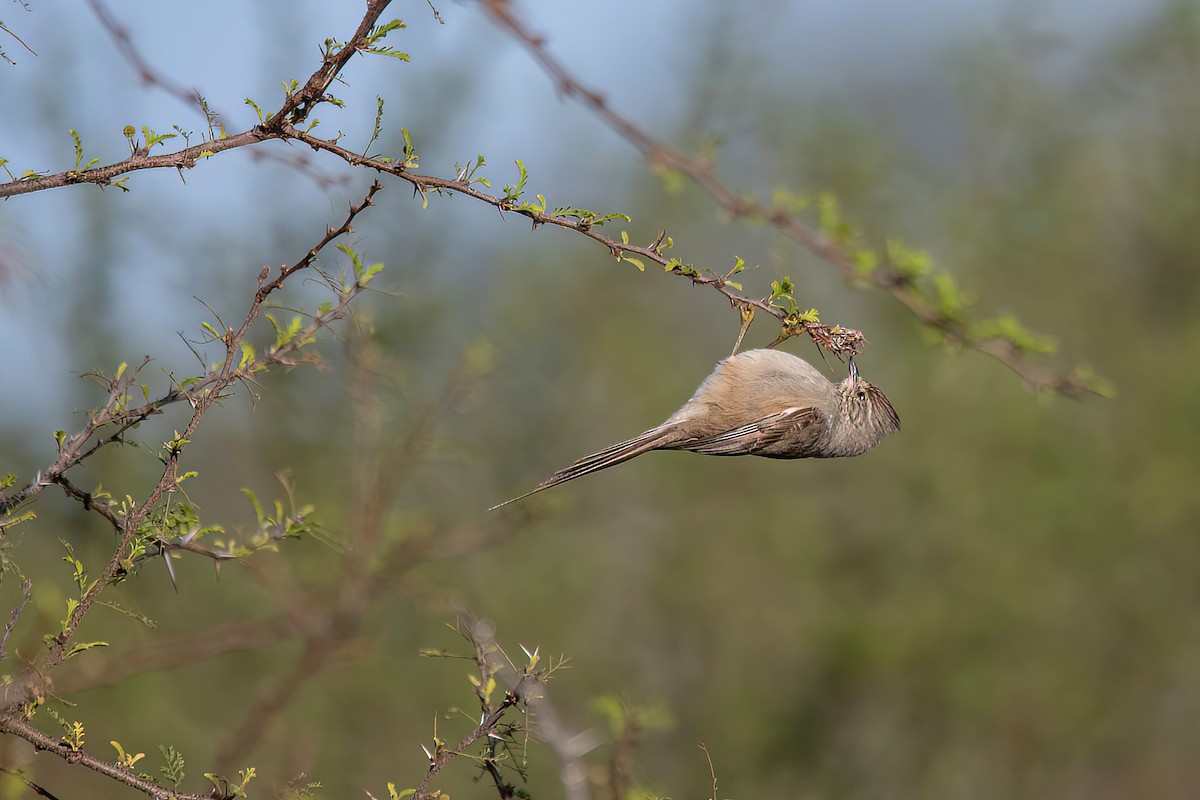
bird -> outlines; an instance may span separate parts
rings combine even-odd
[[[586,456],[561,469],[529,491],[490,507],[489,512],[566,482],[622,463],[653,450],[684,450],[704,455],[727,456],[752,455],[777,459],[851,457],[866,453],[900,428],[900,418],[883,391],[861,377],[853,358],[849,362],[849,377],[835,384],[802,358],[778,350],[753,348],[720,361],[688,401],[661,424],[632,438]]]

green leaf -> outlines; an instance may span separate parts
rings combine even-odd
[[[261,504],[254,493],[248,488],[243,487],[241,490],[243,493],[252,504],[255,510],[257,522],[261,525],[266,518],[263,508]]]
[[[245,368],[247,364],[254,362],[256,358],[255,348],[249,342],[243,341],[241,344],[241,348],[242,354],[238,369],[240,370]]]
[[[409,131],[405,128],[401,128],[401,132],[405,143],[404,150],[404,160],[402,164],[403,169],[413,168],[414,169],[419,167],[419,157],[416,153]]]
[[[1116,396],[1116,387],[1113,382],[1097,374],[1092,366],[1088,364],[1079,364],[1074,371],[1074,376],[1085,388],[1102,396],[1110,399]]]
[[[859,277],[866,277],[873,273],[878,267],[878,255],[874,250],[868,249],[860,249],[855,252],[853,257],[855,274]]]
[[[518,168],[519,178],[516,185],[510,185],[506,184],[503,188],[505,193],[505,200],[510,203],[514,202],[523,194],[528,177],[528,173],[525,166],[522,161],[518,159],[514,162]]]
[[[901,240],[893,238],[887,240],[885,249],[888,262],[899,275],[907,280],[911,280],[928,274],[932,268],[933,260],[927,252],[911,248]]]
[[[145,147],[148,152],[154,146],[172,138],[176,138],[176,134],[171,133],[163,134],[158,134],[147,126],[143,126],[142,131],[145,138]]]
[[[366,286],[370,281],[374,277],[384,269],[384,264],[380,263],[376,263],[364,269],[358,277],[356,282],[360,286]]]
[[[255,101],[248,97],[244,99],[244,104],[251,106],[256,112],[260,125],[264,120],[264,114],[262,110]]]
[[[83,151],[80,137],[76,130],[70,128],[69,132],[74,140],[75,158],[75,171],[78,171],[83,158]]]
[[[105,641],[92,641],[94,642],[81,643],[73,645],[63,656],[64,661],[82,652],[99,647],[106,647],[110,644]]]
[[[172,746],[159,745],[159,749],[165,763],[159,770],[160,774],[176,787],[185,779],[184,771],[186,764],[184,757]]]

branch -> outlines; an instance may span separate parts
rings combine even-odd
[[[881,264],[866,274],[859,270],[852,253],[830,235],[806,226],[791,211],[740,195],[718,179],[711,162],[687,156],[646,134],[629,119],[611,108],[602,95],[580,83],[545,47],[545,40],[517,17],[509,0],[484,0],[482,5],[492,20],[511,34],[523,46],[548,75],[562,95],[575,99],[593,111],[600,119],[634,147],[658,170],[670,169],[687,176],[733,218],[751,218],[768,223],[836,269],[844,281],[852,285],[865,283],[889,292],[925,325],[940,332],[950,344],[971,348],[1000,361],[1033,388],[1051,390],[1076,399],[1087,393],[1102,394],[1100,389],[1079,373],[1062,375],[1030,360],[1029,355],[1010,338],[976,334],[961,320],[948,315],[914,285],[912,277],[888,264]]]
[[[663,231],[653,241],[643,246],[605,236],[590,219],[569,214],[555,214],[516,204],[508,198],[493,195],[475,188],[468,180],[443,178],[410,172],[403,163],[364,156],[347,149],[333,141],[322,139],[285,124],[281,129],[283,135],[337,156],[353,166],[361,166],[405,180],[423,195],[445,191],[465,195],[505,212],[523,216],[531,220],[534,226],[547,225],[567,229],[603,244],[616,260],[646,259],[695,284],[714,289],[726,298],[734,309],[744,313],[763,312],[779,319],[784,325],[780,340],[803,332],[819,345],[836,353],[854,355],[862,348],[865,340],[860,331],[838,325],[830,326],[771,304],[770,298],[751,298],[738,291],[729,281],[730,275],[705,274],[664,254],[670,243]]]
[[[305,120],[315,106],[326,99],[325,92],[354,54],[367,45],[367,36],[391,0],[370,0],[354,35],[339,48],[328,47],[322,63],[300,90],[288,94],[281,109],[260,125],[233,136],[220,135],[200,144],[169,153],[151,156],[143,149],[136,148],[128,159],[105,166],[80,170],[70,170],[46,176],[36,175],[23,176],[0,186],[0,199],[63,186],[88,183],[104,186],[121,186],[113,179],[139,170],[172,167],[179,169],[194,167],[198,161],[224,151],[253,144],[271,138],[281,138],[277,132],[285,124],[298,124]],[[147,67],[125,32],[96,0],[89,0],[101,22],[115,40],[122,53],[133,62],[142,78],[190,99],[199,99],[195,92],[175,87]]]
[[[101,760],[81,750],[75,750],[64,742],[40,731],[22,717],[10,713],[0,718],[0,732],[12,734],[32,744],[36,750],[50,752],[58,756],[68,763],[81,765],[93,771],[111,778],[157,800],[213,800],[214,794],[197,794],[185,793],[163,787],[137,775],[118,764]]]

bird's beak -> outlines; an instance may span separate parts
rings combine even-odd
[[[857,381],[859,374],[858,369],[853,356],[851,356],[849,360],[849,376],[851,381]]]

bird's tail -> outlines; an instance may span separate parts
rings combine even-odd
[[[633,439],[618,443],[580,459],[570,465],[559,470],[530,491],[492,506],[488,511],[492,511],[547,489],[585,475],[617,465],[649,451],[667,446],[673,441],[672,435],[675,424],[664,424],[641,434]]]

